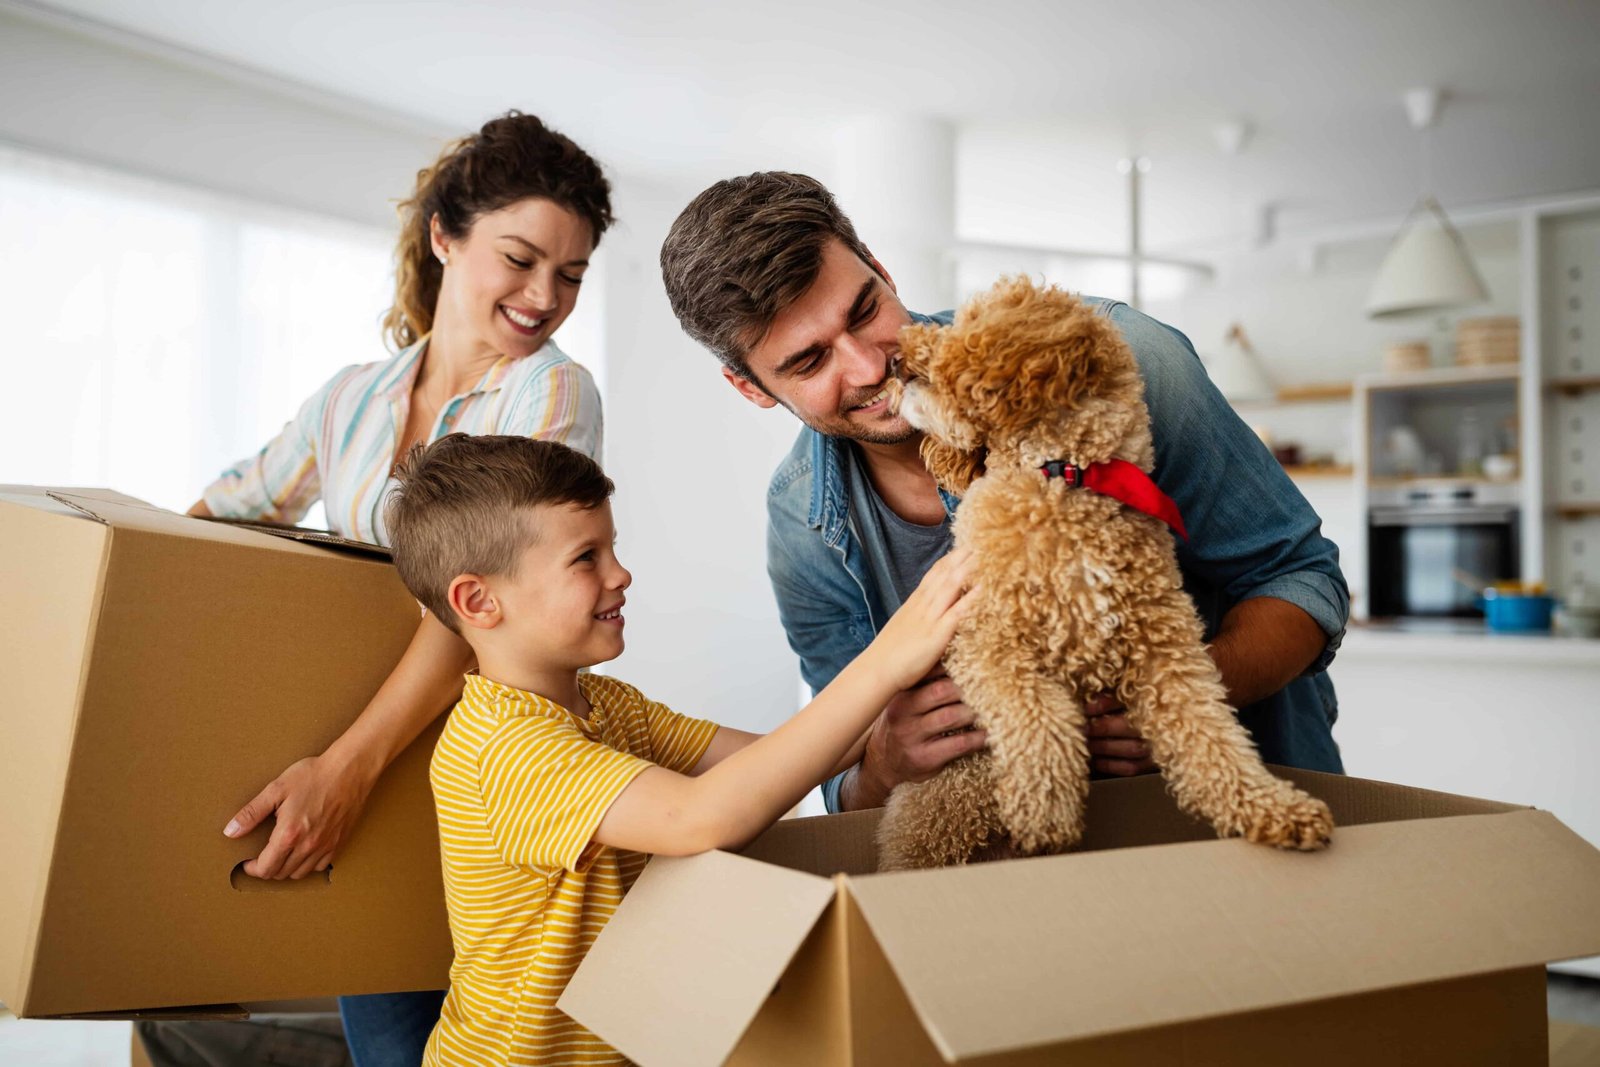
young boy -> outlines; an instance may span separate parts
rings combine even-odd
[[[579,672],[622,653],[624,592],[632,580],[615,555],[609,479],[591,459],[563,445],[523,437],[451,435],[411,454],[387,510],[396,566],[411,593],[474,648],[478,663],[437,744],[430,775],[438,811],[444,879],[455,954],[449,993],[427,1047],[425,1064],[624,1063],[621,1056],[554,1006],[569,978],[652,852],[677,855],[743,846],[821,781],[857,761],[866,731],[891,696],[921,680],[943,653],[964,610],[968,557],[953,554],[935,566],[872,644],[803,710],[770,735],[759,736],[678,715],[619,680]]]

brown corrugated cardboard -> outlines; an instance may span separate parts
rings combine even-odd
[[[268,886],[235,871],[265,843],[268,827],[233,842],[220,833],[229,816],[293,760],[320,751],[341,732],[383,680],[415,631],[419,612],[388,564],[373,559],[177,515],[105,490],[0,489],[0,838],[0,999],[20,1016],[110,1012],[443,986],[451,957],[426,765],[436,731],[429,731],[404,753],[375,789],[357,832],[328,878]]]
[[[1550,1067],[1593,1067],[1600,1062],[1600,1029],[1551,1018],[1550,1025]]]
[[[781,823],[742,854],[653,860],[573,980],[560,1006],[646,1067],[682,1064],[1199,1063],[1543,1063],[1546,1053],[1542,963],[1600,950],[1600,853],[1547,814],[1506,804],[1308,772],[1282,771],[1331,805],[1341,826],[1332,849],[1297,855],[1211,837],[1208,829],[1178,812],[1155,777],[1094,784],[1085,852],[922,873],[871,874],[875,812]],[[781,882],[783,901],[806,896],[806,907],[750,908]],[[659,951],[663,929],[674,929],[671,953]],[[729,975],[718,961],[737,957],[742,972]],[[782,974],[752,998],[748,984]]]

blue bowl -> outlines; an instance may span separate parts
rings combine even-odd
[[[1488,629],[1496,632],[1541,632],[1550,630],[1554,598],[1547,595],[1509,594],[1489,589],[1483,596],[1483,605]]]

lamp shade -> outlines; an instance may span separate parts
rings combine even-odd
[[[1489,299],[1487,290],[1462,238],[1432,196],[1424,196],[1410,214],[1381,265],[1366,306],[1369,317],[1378,318],[1415,312],[1427,312],[1479,303]]]
[[[1276,389],[1240,324],[1232,324],[1220,349],[1202,355],[1202,361],[1212,382],[1229,402],[1270,401],[1276,394]]]

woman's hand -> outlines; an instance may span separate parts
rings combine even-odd
[[[894,614],[869,648],[876,661],[876,666],[898,690],[907,690],[918,684],[941,659],[967,609],[969,585],[976,564],[971,549],[960,548],[954,550],[934,564],[913,593]]]
[[[248,876],[267,879],[300,878],[329,867],[342,845],[348,840],[368,798],[372,783],[348,764],[337,763],[324,756],[309,757],[292,764],[235,815],[223,832],[230,838],[242,837],[275,814],[275,822],[268,843],[257,858],[245,862],[243,869]]]

